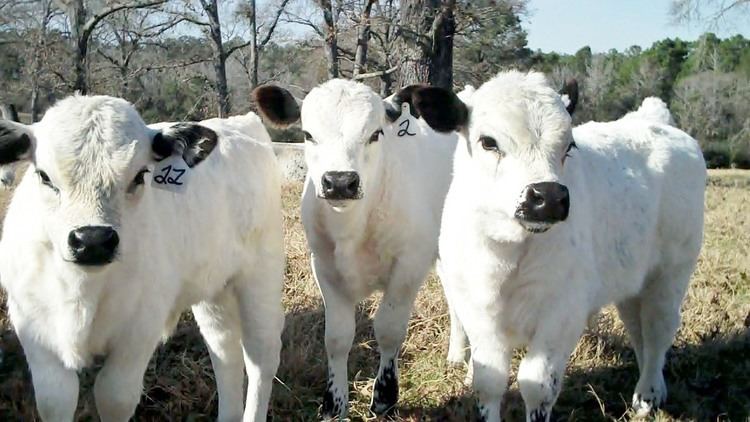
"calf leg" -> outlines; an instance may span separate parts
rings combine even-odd
[[[506,340],[498,331],[488,316],[481,316],[472,320],[471,325],[466,327],[471,349],[472,376],[471,380],[477,401],[479,420],[486,422],[499,422],[501,418],[501,404],[502,398],[507,388],[509,367],[512,354],[512,350]],[[488,319],[483,322],[479,319]]]
[[[79,392],[79,381],[76,371],[65,367],[57,357],[40,345],[27,338],[19,333],[19,337],[25,353],[31,373],[38,413],[43,421],[73,421]]]
[[[635,297],[622,301],[616,305],[620,317],[626,329],[631,344],[634,351],[639,369],[642,365],[643,343],[642,337],[641,318],[641,304],[640,297]]]
[[[521,362],[518,373],[518,382],[525,405],[528,422],[545,422],[550,420],[551,411],[558,397],[562,384],[566,364],[585,326],[585,316],[578,317],[574,314],[562,319],[557,315],[544,318],[537,327],[536,333],[528,347],[527,353]]]
[[[415,298],[421,283],[415,276],[408,279],[393,280],[386,291],[380,304],[374,320],[374,329],[380,352],[380,361],[378,373],[374,383],[373,394],[370,409],[375,415],[382,415],[394,407],[398,400],[399,387],[398,382],[398,354],[406,335],[409,319]]]
[[[311,257],[313,273],[323,297],[325,309],[325,342],[328,365],[328,379],[322,405],[322,416],[326,420],[338,417],[343,420],[348,411],[349,396],[348,385],[348,357],[355,334],[355,303],[340,292],[329,281],[330,276],[318,257],[314,253]]]
[[[436,267],[443,286],[445,297],[448,305],[450,320],[450,332],[449,347],[447,357],[447,361],[452,364],[464,364],[468,361],[469,349],[467,336],[455,310],[455,305],[451,303],[451,297],[448,293],[443,281],[444,275],[441,266],[441,261],[438,259]]]
[[[283,252],[270,251],[265,255],[261,255],[256,261],[251,274],[243,274],[236,278],[233,284],[237,295],[242,334],[242,346],[248,381],[245,409],[243,421],[266,421],[269,403],[274,379],[279,365],[281,348],[281,336],[284,324],[284,311],[281,303],[283,283]]]
[[[127,422],[133,414],[142,394],[143,384],[143,377],[149,361],[160,340],[161,335],[160,327],[154,326],[150,332],[137,331],[145,325],[141,322],[134,322],[133,331],[119,338],[113,346],[96,378],[94,389],[95,401],[100,418],[103,422],[118,421]]]
[[[238,421],[242,419],[243,409],[243,356],[241,344],[241,331],[238,307],[231,288],[226,288],[212,300],[202,302],[192,307],[193,314],[207,345],[216,381],[218,396],[218,421]]]
[[[644,415],[661,405],[666,398],[667,391],[662,372],[665,361],[665,355],[672,343],[680,323],[680,306],[694,267],[693,263],[683,266],[661,271],[661,276],[651,278],[640,295],[641,307],[640,311],[642,339],[642,356],[640,362],[640,377],[633,396],[633,409],[640,415]]]

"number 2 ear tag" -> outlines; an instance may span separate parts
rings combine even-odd
[[[177,193],[184,193],[188,183],[191,171],[190,167],[186,164],[182,157],[178,155],[174,155],[155,164],[151,185],[156,188]]]
[[[401,103],[401,115],[398,119],[399,121],[397,133],[397,137],[413,136],[417,135],[410,128],[412,121],[412,116],[410,110],[410,106],[407,102]]]

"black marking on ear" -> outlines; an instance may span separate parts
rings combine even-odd
[[[569,78],[564,84],[560,91],[560,95],[567,95],[569,102],[566,106],[566,109],[571,116],[572,116],[575,110],[578,101],[579,95],[579,87],[576,78]]]
[[[193,167],[203,161],[214,149],[218,143],[218,135],[213,130],[195,123],[179,123],[168,128],[164,131],[157,133],[152,140],[152,150],[157,161],[160,161],[172,155],[182,155],[183,159],[189,167]]]
[[[427,87],[427,85],[421,84],[414,84],[406,87],[402,89],[391,98],[392,104],[386,103],[386,115],[389,121],[392,122],[396,121],[401,115],[401,105],[405,102],[409,104],[410,113],[413,117],[418,118],[420,117],[419,113],[414,106],[413,101],[413,94],[417,89]]]
[[[412,100],[413,106],[426,122],[435,130],[439,132],[446,132],[457,131],[468,124],[469,116],[469,112],[468,108],[452,91],[436,87],[424,87],[418,89],[413,93]]]
[[[28,133],[23,125],[9,121],[4,121],[0,120],[0,165],[10,164],[28,158],[33,146],[31,135]]]
[[[298,121],[300,117],[300,109],[296,100],[288,90],[272,85],[266,85],[256,88],[253,92],[253,98],[259,112],[264,119],[277,126],[284,127],[291,125]]]

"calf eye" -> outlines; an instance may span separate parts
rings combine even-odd
[[[368,141],[368,144],[376,142],[379,140],[379,136],[385,133],[383,131],[382,129],[379,129],[374,132],[373,132]]]
[[[576,150],[577,148],[577,146],[574,141],[571,141],[568,145],[566,149],[565,153],[562,160],[563,163],[563,165],[567,157],[570,157],[570,151],[575,148]]]
[[[149,170],[148,169],[144,167],[137,173],[128,189],[127,190],[128,193],[133,193],[137,187],[144,184],[145,182],[145,174],[149,172]]]
[[[305,142],[309,142],[313,144],[317,144],[317,143],[309,132],[305,131],[303,131],[304,139]]]
[[[482,136],[478,139],[484,149],[490,151],[499,151],[499,149],[496,141],[494,138],[487,136]]]
[[[138,172],[133,181],[134,186],[135,185],[140,185],[144,184],[144,180],[145,174],[149,172],[148,168],[143,168]]]
[[[47,173],[42,170],[37,170],[36,172],[40,179],[40,182],[44,185],[48,187],[56,192],[58,192],[58,190],[52,183]]]

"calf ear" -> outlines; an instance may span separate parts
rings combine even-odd
[[[575,78],[569,78],[564,84],[561,90],[560,89],[560,94],[568,112],[572,116],[575,110],[578,101],[579,95],[579,89],[577,81]]]
[[[274,125],[280,127],[286,127],[298,121],[300,117],[300,109],[296,99],[290,92],[285,89],[271,85],[267,85],[256,88],[253,92],[253,98],[262,117]]]
[[[156,133],[152,141],[152,150],[157,161],[160,161],[172,155],[181,155],[186,164],[191,168],[203,161],[214,149],[218,142],[218,135],[213,130],[195,123],[179,123]]]
[[[431,128],[439,132],[445,132],[458,131],[465,127],[468,123],[469,117],[469,108],[452,91],[436,87],[421,87],[413,91],[411,98],[411,102],[412,106]]]
[[[406,102],[410,105],[409,110],[410,110],[410,114],[416,118],[420,117],[412,102],[414,92],[418,89],[426,87],[428,85],[420,84],[414,84],[401,89],[400,91],[385,99],[384,102],[387,119],[391,122],[396,121],[401,115],[401,105]]]
[[[4,165],[32,158],[35,145],[35,139],[30,127],[25,125],[7,120],[0,120],[0,165]]]

